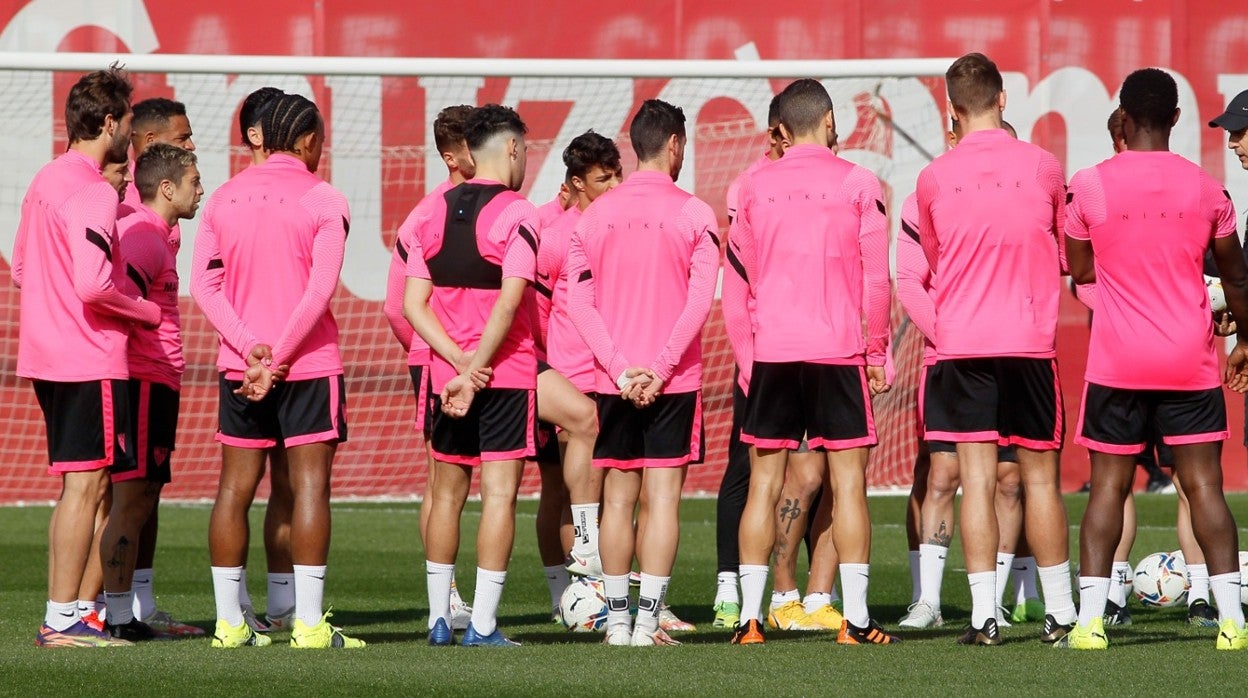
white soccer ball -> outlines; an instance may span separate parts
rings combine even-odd
[[[602,630],[606,624],[608,609],[603,582],[599,579],[582,577],[573,580],[565,590],[560,601],[560,613],[564,624],[571,632],[590,632]]]
[[[1222,312],[1227,308],[1224,290],[1220,278],[1205,275],[1204,279],[1210,301],[1211,311],[1215,313]]]
[[[1248,605],[1248,551],[1240,551],[1239,556],[1241,579],[1240,595],[1242,604]]]
[[[1189,583],[1187,569],[1181,558],[1165,552],[1159,552],[1147,556],[1136,565],[1134,579],[1134,590],[1137,598],[1143,605],[1157,607],[1169,607],[1182,604],[1186,600]]]

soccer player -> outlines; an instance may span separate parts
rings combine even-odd
[[[776,510],[789,454],[805,439],[811,448],[824,452],[833,495],[832,537],[839,554],[845,617],[837,639],[840,644],[886,644],[899,641],[870,619],[866,603],[870,538],[865,482],[868,448],[876,442],[869,396],[886,390],[884,363],[888,337],[889,291],[887,222],[879,181],[870,171],[841,159],[831,150],[837,139],[830,95],[818,81],[806,79],[791,83],[779,96],[780,129],[790,145],[781,159],[746,178],[739,192],[739,210],[729,237],[728,257],[732,270],[725,275],[725,310],[750,307],[739,296],[749,293],[756,304],[750,317],[725,319],[730,325],[744,322],[755,329],[747,354],[752,365],[742,441],[751,445],[750,489],[740,528],[742,614],[732,644],[757,644],[766,641],[759,620],[769,558],[775,542]]]
[[[972,619],[960,643],[996,645],[1002,641],[996,618],[998,524],[995,512],[998,444],[1016,446],[1025,493],[1025,530],[1037,563],[1047,611],[1041,639],[1052,642],[1064,635],[1076,619],[1070,587],[1066,515],[1058,484],[1058,450],[1064,437],[1061,391],[1056,378],[1055,343],[1062,264],[1058,241],[1064,206],[1064,177],[1058,160],[1038,147],[1012,138],[1001,126],[1005,95],[997,65],[980,53],[961,56],[945,74],[951,112],[962,125],[963,135],[957,147],[938,157],[921,172],[916,187],[920,241],[932,269],[937,361],[931,368],[924,400],[925,438],[955,442],[962,488],[961,535],[972,596]]]
[[[598,198],[582,215],[571,241],[568,258],[570,312],[574,325],[594,354],[599,436],[594,449],[594,466],[605,468],[599,548],[609,609],[606,642],[611,645],[663,645],[675,643],[658,624],[677,549],[681,490],[688,464],[703,457],[701,334],[713,300],[718,270],[717,222],[710,206],[675,185],[682,167],[686,140],[685,115],[678,107],[653,98],[642,103],[628,129],[639,167],[619,186]],[[639,561],[641,576],[636,628],[629,628],[628,576],[634,553]],[[634,526],[634,511],[640,500],[641,508]]]
[[[1222,490],[1221,443],[1229,434],[1220,382],[1241,393],[1248,387],[1248,327],[1242,327],[1220,378],[1202,264],[1206,249],[1212,246],[1230,311],[1237,317],[1248,317],[1248,272],[1235,229],[1234,208],[1224,188],[1195,164],[1169,151],[1170,132],[1179,117],[1177,84],[1168,73],[1148,67],[1129,74],[1120,90],[1126,151],[1072,177],[1066,224],[1067,254],[1076,283],[1097,283],[1084,396],[1076,442],[1089,448],[1092,460],[1092,487],[1081,530],[1080,606],[1078,624],[1057,646],[1079,649],[1106,649],[1109,643],[1103,625],[1113,550],[1122,535],[1122,506],[1132,483],[1136,459],[1153,424],[1176,454],[1175,475],[1190,499],[1193,530],[1207,558],[1210,584],[1219,612],[1218,650],[1248,649],[1248,633],[1239,599],[1238,535]],[[1135,348],[1130,362],[1118,360],[1116,350],[1125,343]]]
[[[135,162],[149,146],[158,143],[165,143],[177,146],[189,151],[194,151],[193,132],[183,103],[169,99],[156,97],[143,100],[133,105],[134,116],[131,140],[131,145]],[[140,194],[132,182],[126,197],[133,203],[140,201]]]
[[[408,258],[408,280],[403,312],[417,333],[432,348],[431,367],[430,445],[436,474],[430,491],[431,511],[425,537],[430,645],[450,645],[454,642],[450,622],[450,591],[460,539],[460,518],[475,466],[480,468],[482,511],[477,547],[478,570],[472,618],[461,640],[463,646],[517,646],[498,629],[496,616],[514,540],[516,498],[524,459],[534,456],[536,361],[527,289],[535,277],[537,210],[517,192],[523,182],[526,161],[525,124],[514,110],[493,103],[473,110],[464,122],[464,137],[476,167],[475,176],[434,201],[428,216],[417,226]]]
[[[27,190],[15,242],[11,274],[21,293],[17,375],[31,380],[47,424],[49,473],[61,478],[62,490],[49,525],[49,593],[44,622],[35,638],[38,646],[98,647],[129,643],[123,636],[133,636],[131,624],[99,630],[80,619],[77,598],[94,532],[95,518],[108,484],[108,468],[129,466],[133,460],[133,427],[129,419],[125,334],[132,323],[152,327],[160,323],[160,307],[145,299],[126,295],[115,286],[117,190],[99,174],[105,162],[124,162],[131,127],[130,82],[117,66],[83,75],[71,88],[64,107],[69,149],[39,171]],[[133,547],[113,519],[102,532],[101,558],[119,563],[106,569],[113,577],[126,563],[133,565]],[[132,507],[133,488],[122,488],[113,501],[120,510]]]
[[[337,342],[337,327],[328,306],[339,279],[349,222],[348,204],[342,194],[315,175],[325,139],[324,125],[316,105],[300,95],[282,95],[263,114],[264,147],[271,154],[264,163],[247,168],[220,187],[206,205],[193,257],[192,294],[220,337],[220,424],[217,438],[222,444],[221,480],[210,523],[210,552],[218,618],[212,646],[226,648],[270,645],[245,622],[238,593],[248,538],[247,512],[264,469],[267,450],[281,444],[286,450],[294,498],[290,536],[295,590],[295,612],[290,643],[293,648],[351,648],[365,645],[330,624],[322,606],[330,530],[330,473],[336,446],[347,438],[343,370]]]
[[[109,523],[118,527],[123,540],[141,541],[146,532],[145,525],[152,520],[162,486],[170,480],[178,414],[181,379],[184,368],[178,304],[178,280],[173,233],[178,220],[193,217],[203,192],[194,154],[177,146],[161,143],[150,146],[136,159],[135,177],[142,202],[134,202],[128,214],[117,222],[120,258],[127,279],[140,296],[158,304],[162,314],[157,328],[136,327],[131,330],[128,346],[130,420],[136,425],[133,462],[112,468],[113,497],[130,505],[112,509]],[[108,626],[125,628],[136,639],[147,639],[155,635],[203,635],[203,629],[180,623],[153,608],[146,618],[135,613],[136,594],[128,577],[137,574],[125,557],[108,564],[104,583]]]
[[[415,207],[398,229],[389,272],[384,311],[393,332],[408,356],[408,364],[416,399],[415,423],[426,445],[427,474],[420,513],[419,528],[421,539],[425,540],[432,503],[428,496],[431,491],[435,471],[432,453],[429,447],[429,416],[427,409],[430,398],[430,348],[404,317],[403,308],[409,252],[412,248],[416,228],[446,192],[474,176],[475,166],[464,138],[464,121],[474,108],[470,105],[457,105],[442,109],[433,122],[435,145],[447,167],[448,177],[431,190]],[[473,610],[460,597],[455,580],[452,575],[450,605],[450,625],[452,630],[466,630]]]

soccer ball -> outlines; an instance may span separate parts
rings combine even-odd
[[[602,630],[605,626],[608,612],[604,586],[601,580],[594,578],[577,578],[571,582],[562,595],[560,602],[560,614],[565,625],[571,632],[590,632]]]
[[[1241,579],[1241,590],[1240,595],[1242,604],[1248,605],[1248,551],[1240,551],[1239,556]]]
[[[1211,311],[1215,313],[1222,312],[1227,308],[1224,290],[1220,278],[1206,275],[1204,278],[1210,302]]]
[[[1146,557],[1135,567],[1134,588],[1136,597],[1143,605],[1157,607],[1169,607],[1182,604],[1186,599],[1189,584],[1186,566],[1180,558],[1166,552],[1157,552]]]

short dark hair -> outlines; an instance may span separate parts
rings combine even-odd
[[[682,109],[664,101],[656,99],[649,99],[644,102],[634,116],[629,128],[629,134],[632,145],[639,161],[648,161],[659,155],[670,138],[674,135],[682,139],[686,137],[686,119]]]
[[[527,127],[515,110],[510,107],[494,104],[489,104],[473,109],[464,120],[463,127],[464,140],[471,152],[481,148],[495,135],[501,133],[510,133],[518,137],[524,136],[527,132]]]
[[[1111,139],[1114,144],[1121,140],[1125,140],[1123,125],[1123,110],[1119,107],[1113,110],[1110,115],[1107,122],[1107,128],[1111,136]]]
[[[769,129],[775,127],[780,123],[779,108],[780,94],[775,94],[770,101],[767,118]]]
[[[263,113],[273,102],[276,98],[286,94],[280,89],[269,85],[258,89],[249,94],[244,100],[240,108],[239,123],[242,145],[251,146],[247,133],[248,129],[260,123],[263,117]]]
[[[130,111],[130,103],[133,87],[126,72],[115,62],[107,69],[86,74],[75,83],[68,95],[65,108],[65,121],[69,143],[92,140],[100,136],[107,116],[120,120]]]
[[[261,124],[265,149],[274,152],[291,152],[299,138],[321,127],[321,115],[315,103],[299,94],[284,94],[272,101],[271,105],[263,111]]]
[[[620,170],[620,153],[615,143],[608,138],[591,130],[574,138],[564,150],[562,158],[566,168],[566,180],[576,177],[584,179],[594,166],[600,166],[605,170],[612,172]]]
[[[946,85],[950,101],[957,112],[967,114],[976,114],[991,110],[996,106],[999,95],[1004,89],[1002,76],[996,64],[982,53],[975,52],[964,55],[955,61],[946,72]]]
[[[797,80],[786,87],[779,95],[778,111],[780,123],[792,134],[806,134],[816,130],[825,116],[833,107],[832,101],[825,87],[817,80],[807,78]]]
[[[1173,77],[1164,71],[1156,68],[1144,68],[1133,72],[1125,79],[1120,91],[1120,104],[1125,115],[1130,116],[1137,125],[1168,131],[1172,125],[1171,121],[1178,106],[1178,92],[1177,85]]]
[[[454,149],[460,144],[465,142],[465,123],[469,114],[476,108],[471,105],[456,105],[444,108],[438,114],[433,123],[435,146],[439,153],[448,152]]]
[[[171,144],[161,143],[153,143],[135,161],[134,180],[142,200],[148,200],[155,196],[157,189],[162,181],[169,180],[176,184],[180,182],[189,168],[196,165],[197,161],[196,155],[192,152]]]
[[[1017,131],[1014,126],[1007,121],[1002,120],[1002,128],[1013,137],[1017,139],[1018,138]]]
[[[133,127],[136,131],[141,127],[154,126],[165,127],[174,116],[186,116],[186,109],[184,103],[161,97],[156,97],[143,100],[133,105]]]

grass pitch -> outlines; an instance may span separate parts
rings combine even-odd
[[[1145,609],[1132,604],[1135,626],[1110,630],[1111,651],[1098,653],[1061,652],[1037,641],[1038,623],[1005,630],[1006,644],[999,648],[960,647],[954,642],[969,614],[969,596],[956,544],[946,572],[943,629],[903,633],[904,644],[893,647],[839,647],[830,635],[771,633],[765,647],[728,646],[728,632],[711,629],[715,572],[714,501],[690,500],[684,504],[681,548],[668,600],[680,617],[699,624],[699,631],[681,635],[682,647],[639,649],[602,647],[599,634],[570,634],[549,622],[549,598],[533,538],[535,503],[522,503],[516,548],[501,610],[501,627],[526,646],[513,650],[430,648],[425,643],[426,603],[416,504],[339,504],[334,508],[334,531],[326,600],[334,606],[334,622],[370,644],[359,651],[295,653],[278,633],[273,647],[230,651],[212,650],[207,639],[160,642],[110,650],[38,649],[32,645],[45,602],[47,507],[0,509],[0,694],[203,694],[545,695],[568,694],[643,695],[816,695],[849,690],[878,695],[938,695],[972,693],[1044,695],[1238,692],[1248,677],[1248,655],[1214,652],[1214,630],[1187,627],[1183,609]],[[181,619],[211,628],[213,607],[206,543],[208,507],[165,505],[154,584],[161,607]],[[874,530],[870,603],[873,616],[891,628],[904,613],[910,597],[901,497],[872,499]],[[1154,551],[1176,549],[1173,496],[1139,495],[1139,529],[1133,562]],[[471,596],[475,564],[472,550],[480,509],[471,504],[464,517],[466,549],[460,553],[458,580],[465,597]],[[264,558],[259,539],[261,510],[254,511],[250,590],[258,608],[264,605]],[[1241,523],[1248,522],[1248,496],[1234,496],[1231,503]],[[1078,523],[1087,498],[1069,497],[1070,521]],[[1072,526],[1072,551],[1077,551],[1077,529]]]

